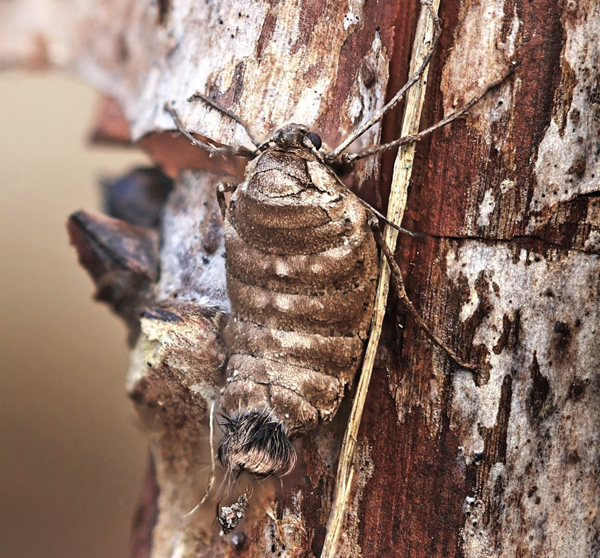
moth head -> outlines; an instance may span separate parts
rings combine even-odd
[[[288,473],[294,468],[296,461],[296,454],[287,434],[287,427],[270,413],[263,411],[251,411],[227,418],[223,424],[224,435],[219,445],[218,456],[224,468],[230,471],[247,471],[259,477],[267,477],[273,475],[284,475]]]
[[[288,124],[279,129],[270,140],[285,148],[294,147],[303,147],[312,150],[318,151],[322,145],[322,141],[319,135],[311,131],[305,126],[297,124]]]

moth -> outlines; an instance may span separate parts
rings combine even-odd
[[[342,399],[345,387],[351,382],[359,366],[372,315],[379,261],[376,243],[368,224],[369,215],[362,203],[344,187],[318,154],[320,139],[302,126],[291,124],[279,130],[261,153],[248,164],[245,181],[237,187],[224,211],[228,292],[233,314],[225,336],[229,354],[227,384],[222,393],[222,405],[229,415],[218,453],[221,461],[228,470],[244,469],[261,476],[287,472],[294,466],[295,454],[289,439],[302,435],[322,421],[333,417]]]
[[[243,184],[220,184],[217,191],[224,218],[228,290],[232,311],[225,335],[229,355],[226,384],[222,392],[221,405],[227,414],[218,454],[222,465],[229,471],[245,470],[262,477],[286,473],[294,467],[296,456],[290,441],[335,415],[347,386],[352,380],[359,366],[372,315],[379,263],[377,246],[369,225],[369,211],[363,202],[346,188],[319,152],[321,141],[318,135],[296,123],[282,128],[268,141],[258,147],[256,157],[248,163]],[[232,192],[229,204],[225,199],[226,192]]]
[[[228,290],[232,311],[225,338],[229,354],[226,384],[222,391],[221,405],[227,415],[218,451],[220,461],[227,471],[247,471],[261,477],[291,472],[297,460],[291,440],[314,428],[320,421],[329,420],[336,414],[347,385],[351,383],[358,369],[369,330],[378,273],[378,242],[388,259],[400,298],[420,326],[461,366],[472,368],[442,343],[416,311],[404,291],[400,271],[377,228],[378,213],[345,187],[334,170],[334,163],[350,164],[359,159],[418,139],[461,116],[499,81],[458,111],[419,134],[359,153],[342,154],[343,150],[392,108],[418,79],[429,62],[439,38],[438,21],[432,47],[421,68],[374,118],[351,134],[337,149],[324,154],[320,137],[304,125],[288,124],[263,143],[254,140],[243,120],[198,92],[189,99],[202,101],[242,125],[257,149],[215,147],[197,140],[184,127],[172,106],[164,105],[179,129],[192,143],[214,154],[233,153],[252,158],[246,168],[244,183],[218,185],[217,193],[224,218]],[[232,193],[228,204],[224,195]]]

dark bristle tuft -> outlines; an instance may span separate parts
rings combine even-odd
[[[223,466],[230,471],[248,471],[259,477],[267,477],[275,474],[282,475],[289,473],[293,468],[296,462],[296,453],[287,435],[286,426],[271,415],[263,411],[254,411],[227,418],[222,425],[225,433],[219,445],[218,456]]]

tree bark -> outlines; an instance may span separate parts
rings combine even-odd
[[[339,556],[587,557],[600,555],[599,419],[600,415],[600,215],[599,58],[600,8],[597,3],[441,0],[442,43],[431,64],[422,129],[457,110],[517,62],[515,72],[471,110],[466,118],[438,131],[418,145],[404,226],[423,235],[403,238],[399,255],[409,295],[423,316],[461,357],[477,365],[476,375],[459,369],[391,302],[359,438],[358,471]],[[205,106],[184,101],[198,89],[244,118],[261,141],[286,122],[295,121],[313,127],[333,147],[405,82],[418,1],[315,3],[309,1],[210,3],[160,1],[151,8],[136,2],[54,3],[53,21],[30,17],[27,1],[0,5],[0,58],[5,65],[45,64],[68,69],[96,86],[120,107],[132,135],[177,180],[158,232],[82,213],[70,220],[72,237],[102,296],[129,322],[135,347],[127,385],[149,437],[155,472],[146,489],[136,528],[135,556],[319,556],[325,534],[348,398],[335,420],[296,442],[300,461],[293,474],[255,490],[248,515],[233,534],[220,538],[214,520],[215,497],[189,518],[184,516],[204,494],[208,473],[197,474],[208,462],[208,410],[223,380],[221,367],[226,351],[219,334],[227,315],[222,236],[214,189],[223,172],[240,176],[240,160],[216,161],[169,132],[175,128],[162,105],[173,100],[188,130],[217,143],[250,145],[242,129]],[[353,174],[348,183],[373,204],[386,195],[391,166],[385,157],[381,169],[373,158]],[[105,110],[95,133],[104,140],[123,139],[122,126],[111,127]],[[396,115],[387,115],[382,138],[397,137]],[[356,148],[378,141],[377,127]]]

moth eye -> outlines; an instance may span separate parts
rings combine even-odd
[[[309,132],[306,137],[307,137],[317,150],[319,150],[320,149],[322,145],[322,141],[319,135],[315,133],[311,132]]]

